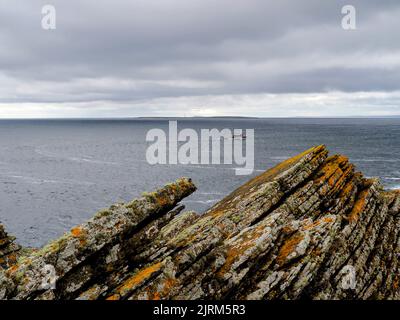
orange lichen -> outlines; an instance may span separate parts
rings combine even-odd
[[[71,234],[75,237],[80,237],[82,234],[82,228],[78,226],[79,227],[76,227],[72,229],[71,230]]]
[[[232,247],[228,249],[226,253],[226,259],[224,264],[220,269],[217,274],[217,276],[222,277],[224,276],[226,272],[230,269],[232,265],[237,258],[241,251],[241,250],[235,247]]]
[[[342,189],[340,195],[341,198],[345,198],[347,199],[354,191],[355,187],[354,182],[353,182],[346,184]]]
[[[366,190],[361,191],[348,217],[345,218],[350,222],[354,222],[357,221],[362,212],[364,211],[367,203],[367,201],[369,194],[369,189],[364,189]]]
[[[112,295],[106,298],[106,300],[113,301],[120,300],[120,296],[119,294],[116,294]]]
[[[398,275],[396,275],[394,280],[393,281],[393,286],[394,290],[397,290],[399,288],[399,284],[400,280]]]
[[[287,241],[284,244],[281,248],[278,255],[277,259],[277,263],[281,266],[284,264],[287,258],[296,248],[300,242],[304,239],[304,235],[300,234],[296,234],[293,236]]]
[[[307,224],[302,227],[303,230],[310,230],[321,224],[321,220],[317,220],[317,221]]]
[[[160,293],[156,291],[152,294],[148,294],[149,300],[160,300],[161,298]]]
[[[314,153],[314,158],[309,159],[308,163],[315,163],[326,156],[327,152],[326,147],[322,145],[320,146],[314,147],[299,154],[282,162],[274,167],[266,171],[260,175],[254,178],[240,187],[232,193],[219,202],[216,206],[206,213],[206,215],[222,215],[230,209],[235,207],[236,203],[235,199],[241,199],[243,194],[248,194],[249,190],[254,188],[255,189],[261,185],[274,180],[279,175],[295,165],[301,160],[305,157],[310,155]]]
[[[149,279],[154,273],[160,270],[162,266],[161,262],[154,264],[141,270],[135,274],[123,283],[117,290],[117,291],[121,296],[125,296],[124,295],[132,290],[138,285]]]
[[[335,155],[328,158],[325,162],[323,166],[320,170],[320,174],[315,180],[316,183],[327,183],[327,185],[334,189],[336,188],[339,189],[345,181],[347,179],[348,175],[352,173],[354,168],[353,165],[349,164],[347,157],[339,155]]]
[[[168,293],[174,286],[177,282],[177,280],[173,278],[167,278],[164,283],[163,285],[163,289],[162,294],[164,295]]]
[[[71,228],[71,233],[73,237],[78,238],[81,246],[85,246],[86,244],[86,231],[84,230],[79,226],[72,229]]]
[[[348,185],[346,184],[349,179],[349,177],[353,175],[354,171],[354,166],[352,165],[348,165],[345,169],[341,170],[341,175],[337,180],[331,191],[333,193],[341,192],[342,196],[343,194],[343,190],[344,188],[348,188]],[[344,192],[348,192],[347,189]],[[350,192],[351,190],[353,188],[350,188]],[[352,186],[351,182],[350,185],[351,186]]]
[[[147,291],[147,295],[149,300],[159,300],[163,298],[167,297],[171,290],[176,285],[177,281],[176,279],[172,278],[167,278],[164,282],[155,286],[157,288],[154,290],[148,289]]]
[[[14,265],[8,269],[9,274],[10,273],[13,273],[17,271],[18,269],[18,265]]]
[[[302,227],[303,230],[310,230],[318,226],[322,223],[330,223],[334,221],[334,219],[330,217],[325,217],[323,218],[318,220],[314,222],[307,224]]]
[[[168,204],[169,204],[169,202],[166,196],[162,197],[157,198],[157,204],[162,207],[163,207]]]
[[[323,221],[326,223],[330,223],[336,220],[332,219],[334,218],[329,217],[325,217],[324,219],[323,217]]]
[[[223,266],[219,270],[217,274],[219,277],[223,277],[230,269],[234,262],[247,250],[254,245],[255,240],[259,238],[265,231],[264,226],[260,226],[257,228],[252,230],[252,232],[247,233],[242,236],[243,243],[242,241],[239,245],[235,245],[231,246],[226,250],[225,261]]]
[[[14,253],[10,253],[7,257],[9,265],[10,264],[16,263],[17,262],[17,258],[18,258],[16,253],[12,252]]]
[[[289,235],[295,231],[295,229],[293,229],[293,227],[289,225],[287,225],[283,227],[282,230],[283,233]]]

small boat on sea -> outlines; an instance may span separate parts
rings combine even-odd
[[[234,134],[232,135],[232,139],[245,139],[247,138],[245,133],[241,133],[243,134]]]

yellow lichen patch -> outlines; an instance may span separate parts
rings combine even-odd
[[[369,195],[369,191],[370,190],[366,189],[362,191],[361,191],[354,205],[350,214],[346,218],[349,222],[353,222],[357,221],[362,212],[364,211],[367,203],[367,199]]]
[[[259,186],[268,182],[272,182],[278,176],[295,165],[305,157],[314,154],[314,156],[318,154],[317,160],[311,159],[307,163],[312,163],[318,161],[326,156],[327,151],[324,145],[314,147],[299,154],[282,162],[276,166],[266,171],[260,175],[254,178],[234,191],[234,192],[229,195],[222,200],[210,210],[205,214],[215,216],[224,214],[230,209],[235,207],[236,203],[236,199],[242,199],[242,196],[248,194],[250,189],[257,189]]]
[[[72,229],[71,230],[71,234],[75,237],[80,237],[82,234],[82,229],[79,225],[78,227],[76,227]]]
[[[16,272],[19,268],[18,265],[14,265],[10,267],[7,271],[7,273],[11,274]]]
[[[347,176],[352,170],[352,165],[348,166],[348,163],[349,159],[348,158],[343,156],[339,156],[337,160],[337,165],[339,169],[337,170],[336,174],[332,175],[329,179],[328,182],[331,187],[332,187],[336,185],[341,185],[344,179],[345,180]],[[347,165],[348,167],[346,168]]]
[[[355,186],[353,182],[346,184],[342,189],[340,195],[341,198],[343,198],[347,199],[353,192],[355,188]]]
[[[302,230],[310,230],[318,226],[322,223],[330,223],[334,222],[334,219],[331,217],[325,217],[323,218],[318,220],[314,222],[307,224],[302,227]]]
[[[310,230],[321,224],[321,220],[317,220],[317,221],[307,224],[302,227],[303,230]]]
[[[114,301],[116,300],[120,300],[120,295],[116,294],[113,295],[108,297],[107,296],[106,300]]]
[[[177,281],[176,279],[172,278],[168,278],[164,283],[164,287],[162,293],[164,296],[169,293],[172,288],[176,285]]]
[[[160,284],[161,285],[157,284],[157,289],[155,290],[149,290],[147,291],[147,295],[149,300],[159,300],[163,298],[167,297],[171,290],[177,284],[177,280],[173,278],[168,278]]]
[[[334,155],[336,156],[329,157],[320,171],[321,173],[316,180],[317,183],[327,183],[330,187],[334,187],[336,184],[340,184],[340,179],[344,179],[348,173],[352,171],[352,166],[349,166],[348,170],[345,175],[341,168],[348,166],[348,158],[344,156],[338,155]]]
[[[331,217],[327,217],[323,218],[323,221],[326,223],[330,223],[334,222],[334,219]]]
[[[161,298],[158,292],[155,292],[151,298],[149,299],[152,300],[160,300]]]
[[[229,271],[231,267],[235,260],[241,252],[241,250],[235,247],[231,247],[227,250],[226,255],[226,259],[224,264],[220,269],[217,274],[217,276],[222,277]]]
[[[18,258],[17,254],[16,253],[12,253],[7,256],[9,266],[11,264],[15,264],[17,262]]]
[[[346,182],[353,173],[354,171],[354,167],[353,165],[349,165],[345,168],[346,169],[340,170],[341,174],[336,180],[332,186],[332,192],[338,192],[342,190],[343,190],[344,186],[346,186]]]
[[[293,227],[289,225],[287,225],[282,228],[282,232],[286,234],[290,234],[294,232],[296,230],[294,229],[293,228]]]
[[[217,209],[213,209],[208,215],[209,215],[216,218],[222,216],[225,212],[226,214],[226,212],[225,208],[215,208]]]
[[[163,265],[160,261],[159,263],[154,264],[141,270],[135,274],[127,280],[119,287],[117,289],[117,293],[121,296],[123,296],[132,290],[137,286],[147,280],[156,272],[160,270]]]
[[[277,263],[281,266],[284,264],[288,256],[293,252],[294,252],[299,243],[304,239],[304,235],[302,234],[296,234],[293,236],[287,241],[284,244],[281,248],[278,255],[277,259]]]
[[[400,190],[396,189],[397,190],[385,190],[382,194],[385,200],[389,207],[391,207],[400,195]]]
[[[162,207],[167,206],[165,205],[169,204],[169,201],[166,196],[160,196],[162,197],[158,197],[157,200],[157,204]]]
[[[149,289],[146,291],[147,295],[147,299],[150,300],[161,300],[161,297],[159,292],[157,291],[153,292]]]
[[[399,284],[400,280],[398,275],[396,275],[393,281],[393,286],[394,290],[397,290],[399,288]]]
[[[71,233],[73,237],[78,238],[81,246],[85,246],[86,244],[86,231],[84,230],[79,226],[72,229],[71,228]]]

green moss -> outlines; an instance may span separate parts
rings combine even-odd
[[[17,272],[15,276],[15,280],[19,283],[22,283],[22,281],[24,278],[25,273],[24,271],[21,271]]]
[[[242,216],[240,214],[237,214],[233,215],[229,217],[231,221],[235,223],[235,224],[239,223],[242,219]]]
[[[153,202],[151,203],[156,203],[157,201],[157,192],[143,192],[142,194],[142,198],[143,197],[148,201]]]
[[[112,211],[110,211],[114,208],[109,208],[111,209],[105,209],[98,211],[95,215],[96,218],[104,217],[108,216],[112,214]]]
[[[70,233],[65,233],[63,236],[56,240],[50,243],[41,249],[33,253],[32,256],[43,256],[52,253],[60,251],[61,249],[65,247],[66,243],[71,239]]]

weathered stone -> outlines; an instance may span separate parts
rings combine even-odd
[[[43,281],[47,275],[43,272],[51,267],[54,271],[56,288],[54,292],[56,298],[71,298],[77,295],[93,278],[102,277],[115,269],[118,261],[126,255],[123,244],[157,218],[163,218],[165,214],[175,207],[178,202],[196,189],[190,179],[181,179],[153,193],[144,196],[127,204],[114,205],[109,209],[97,213],[92,219],[80,226],[76,227],[59,239],[49,244],[40,250],[30,255],[22,257],[0,277],[0,288],[7,288],[3,298],[32,299],[48,289]]]
[[[0,273],[0,298],[9,299],[274,299],[400,299],[400,272],[399,268],[400,246],[400,191],[384,191],[378,180],[364,178],[344,156],[329,156],[325,146],[318,146],[286,161],[251,180],[201,215],[191,212],[181,212],[183,208],[177,203],[196,189],[189,179],[183,179],[127,204],[116,205],[98,214],[86,223],[73,229],[63,237],[32,253],[25,253]],[[49,265],[55,268],[53,279],[46,272]],[[47,287],[48,280],[53,280],[55,288]]]
[[[0,272],[2,269],[6,269],[12,265],[16,262],[19,255],[20,255],[20,251],[21,247],[15,243],[14,244],[15,237],[9,236],[4,229],[4,228],[0,223]]]

